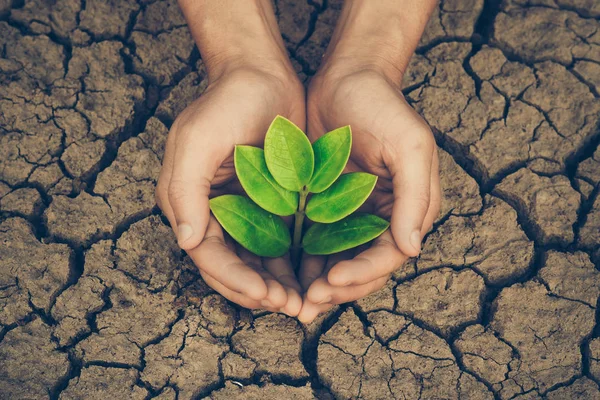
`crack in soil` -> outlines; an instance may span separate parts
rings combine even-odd
[[[366,375],[365,356],[375,342],[385,347],[404,333],[408,326],[412,324],[443,339],[448,345],[461,373],[456,382],[456,392],[462,396],[461,378],[466,373],[482,384],[499,400],[500,396],[490,383],[466,366],[463,361],[464,354],[455,347],[458,336],[468,327],[479,324],[488,327],[495,318],[497,300],[502,290],[534,280],[545,263],[547,252],[554,250],[573,252],[581,249],[589,255],[595,249],[583,248],[579,245],[580,232],[592,210],[600,192],[600,185],[596,185],[586,200],[581,202],[573,228],[575,237],[573,243],[542,245],[526,206],[497,193],[496,185],[513,173],[528,166],[533,158],[506,167],[488,181],[483,180],[482,168],[466,148],[439,132],[435,132],[438,145],[451,154],[463,170],[478,183],[481,198],[492,193],[510,204],[517,213],[518,225],[534,245],[534,258],[525,273],[496,285],[491,284],[475,263],[449,267],[454,271],[472,270],[485,281],[485,286],[477,318],[454,326],[448,333],[405,313],[390,311],[395,315],[404,317],[411,323],[384,341],[373,333],[369,314],[385,309],[375,309],[365,312],[355,303],[343,305],[326,317],[315,333],[303,326],[304,340],[301,347],[300,360],[309,377],[298,379],[284,373],[255,372],[242,384],[262,386],[266,382],[293,387],[302,387],[309,383],[317,398],[333,398],[334,394],[319,374],[317,360],[319,344],[326,343],[347,354],[345,350],[322,338],[338,321],[344,312],[351,310],[361,321],[364,335],[373,339],[361,358],[362,375]],[[131,39],[138,16],[149,6],[141,4],[129,16],[124,36],[101,37],[87,30],[91,39],[90,44],[113,40],[124,45],[118,56],[123,60],[126,74],[142,77],[146,100],[136,106],[134,119],[119,132],[103,140],[106,146],[99,160],[79,178],[70,174],[61,157],[67,148],[66,133],[54,120],[54,124],[62,131],[61,146],[51,163],[56,162],[63,176],[76,181],[69,196],[74,198],[82,192],[99,197],[111,208],[106,196],[93,193],[99,174],[114,165],[121,144],[143,132],[147,123],[154,115],[161,101],[190,73],[196,72],[195,64],[201,59],[196,48],[184,62],[187,66],[174,73],[173,83],[166,85],[157,85],[152,77],[134,68],[137,47]],[[126,216],[108,233],[100,233],[81,243],[49,233],[43,216],[53,197],[42,184],[27,181],[39,166],[35,166],[23,182],[9,186],[11,191],[26,188],[37,189],[43,204],[31,215],[15,212],[0,211],[0,222],[13,217],[22,217],[29,222],[38,241],[45,243],[62,243],[68,245],[72,253],[67,281],[53,295],[47,312],[37,307],[29,300],[30,313],[17,323],[2,326],[0,330],[0,345],[7,334],[37,318],[53,328],[59,323],[51,315],[58,297],[68,289],[78,284],[84,272],[85,253],[102,240],[111,240],[113,254],[118,240],[133,224],[151,216],[164,217],[157,207]],[[69,344],[56,349],[68,355],[69,368],[66,375],[58,380],[48,391],[50,399],[57,399],[70,382],[80,377],[82,368],[93,365],[109,368],[132,369],[142,371],[146,369],[146,348],[170,337],[176,324],[184,319],[185,309],[179,308],[175,320],[168,324],[167,330],[141,346],[141,366],[118,362],[94,360],[85,362],[75,355],[75,346],[99,331],[95,318],[113,307],[110,298],[112,286],[105,286],[101,296],[104,306],[85,315],[88,331],[73,337]],[[491,44],[502,51],[509,61],[517,61],[535,69],[535,64],[515,54],[494,42],[494,22],[501,9],[501,0],[486,0],[470,38],[448,35],[434,40],[417,50],[417,54],[424,55],[440,44],[457,42],[472,43],[472,49],[462,61],[462,67],[475,84],[475,96],[480,100],[482,81],[470,66],[471,59],[486,45]],[[580,343],[582,371],[565,381],[550,386],[543,393],[570,386],[583,375],[600,385],[599,379],[590,372],[591,355],[589,343],[600,336],[600,303],[595,306],[594,329]],[[593,155],[600,143],[600,128],[566,158],[563,174],[569,179],[573,188],[579,189],[576,179],[578,166]],[[326,0],[321,4],[311,0],[305,0],[312,7],[305,35],[288,49],[292,58],[300,64],[303,73],[309,76],[314,73],[309,62],[297,54],[298,49],[311,39],[321,16],[329,7]],[[224,388],[226,381],[222,364],[224,357],[231,352],[251,361],[249,356],[233,349],[232,337],[239,331],[242,317],[236,312],[234,330],[224,338],[206,329],[213,339],[226,343],[229,349],[218,357],[218,381],[206,386],[194,398],[204,397]],[[68,75],[75,45],[51,30],[45,36],[62,48],[64,77]],[[167,388],[173,389],[178,399],[182,389],[169,380],[160,388],[153,387],[138,375],[135,385],[147,390],[151,399]],[[16,29],[24,36],[38,36],[27,25],[11,19],[9,11],[0,14],[0,19]],[[446,266],[442,265],[419,272],[415,266],[414,275],[396,282],[392,290],[395,310],[398,304],[396,289],[399,284],[409,282]],[[478,213],[454,214],[452,209],[436,223],[424,242],[453,216],[473,217],[483,215],[485,204]],[[576,58],[567,70],[587,87],[596,98],[600,96],[594,85],[572,68]],[[193,281],[178,287],[176,301],[184,300],[184,291],[191,290]],[[427,75],[423,82],[404,88],[407,94],[430,84]],[[121,271],[125,276],[141,285],[151,282],[126,271]],[[546,122],[559,133],[544,109],[528,102],[542,114]],[[580,17],[596,20],[600,18],[586,16],[576,8],[561,5],[560,9],[575,11]],[[549,296],[591,306],[585,302],[550,293]],[[510,98],[499,91],[507,100],[502,119],[506,121],[510,104]],[[506,344],[518,355],[517,348],[494,332],[497,339]],[[76,18],[79,27],[80,14],[87,6],[84,0]],[[187,332],[176,356],[186,347]],[[24,2],[13,1],[12,8],[24,7]],[[158,294],[167,289],[165,285],[150,293]],[[364,388],[361,376],[358,391],[360,397]],[[254,315],[255,320],[271,314],[259,313]],[[77,96],[90,91],[83,85]],[[445,33],[450,31],[442,22],[440,13],[440,23]],[[526,88],[514,99],[521,101]],[[522,386],[522,393],[538,391],[537,387],[526,391]],[[92,121],[79,111],[90,127]],[[495,120],[490,120],[482,135]],[[66,109],[76,110],[77,101],[74,106]],[[195,307],[190,302],[183,307]],[[388,390],[393,393],[389,379]],[[51,341],[59,343],[54,336]],[[427,358],[421,354],[408,353]]]

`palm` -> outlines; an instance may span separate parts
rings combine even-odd
[[[397,146],[394,139],[404,131],[409,131],[416,125],[423,123],[419,116],[404,102],[401,92],[378,75],[368,74],[369,75],[355,77],[339,84],[328,101],[329,107],[323,108],[309,101],[309,136],[312,142],[327,132],[344,125],[350,125],[353,132],[353,148],[347,167],[347,172],[362,171],[377,175],[379,179],[375,189],[362,210],[377,214],[385,218],[390,219],[393,203],[393,184],[390,169],[390,155]]]
[[[263,259],[252,254],[237,243],[225,232],[211,215],[211,222],[218,237],[223,236],[225,242],[229,249],[235,252],[246,265],[262,276],[270,290],[269,303],[263,304],[246,299],[242,300],[239,296],[223,287],[209,275],[200,270],[203,279],[212,287],[231,300],[241,304],[248,308],[263,308],[273,312],[283,311],[290,315],[297,315],[301,307],[300,286],[294,274],[287,256],[271,260]],[[231,194],[246,195],[236,175],[233,160],[233,154],[226,159],[218,170],[212,183],[210,197],[215,197],[225,194]],[[282,296],[281,288],[277,284],[281,285],[286,292],[287,302],[282,307],[273,300],[273,298]]]
[[[432,142],[429,129],[421,118],[406,102],[400,90],[377,73],[368,71],[353,74],[337,80],[327,81],[321,76],[317,76],[311,84],[307,109],[308,115],[308,134],[312,142],[330,130],[349,124],[353,132],[353,146],[346,172],[359,171],[369,172],[379,177],[376,187],[369,199],[362,207],[362,211],[373,213],[392,221],[392,229],[394,229],[393,211],[398,209],[398,179],[405,171],[398,161],[398,154],[406,154],[408,148],[414,148],[417,156],[428,151],[430,161],[432,152],[425,147],[419,148],[419,142]],[[389,229],[371,244],[371,248],[357,255],[351,252],[327,258],[306,257],[301,268],[299,278],[307,293],[300,317],[302,321],[309,321],[333,304],[355,300],[369,294],[384,285],[392,271],[408,258],[399,249]],[[426,219],[426,224],[436,212],[434,203]],[[435,181],[436,175],[432,173],[431,182]],[[331,283],[337,281],[336,287]],[[427,175],[427,185],[430,180]]]
[[[302,121],[304,105],[302,98],[290,96],[275,101],[273,94],[265,92],[263,86],[252,90],[246,90],[232,97],[228,87],[221,89],[217,96],[227,99],[227,107],[233,107],[231,114],[241,116],[235,121],[228,122],[237,126],[231,126],[231,132],[237,132],[229,144],[230,149],[239,144],[261,146],[268,127],[276,114],[283,114],[296,121]],[[288,258],[281,258],[274,260],[265,260],[252,254],[233,241],[222,229],[219,224],[215,224],[217,229],[223,235],[228,246],[234,250],[243,262],[262,276],[271,292],[276,292],[280,291],[275,282],[281,285],[287,293],[288,302],[282,307],[273,301],[273,297],[277,297],[277,293],[268,296],[269,304],[251,304],[251,308],[260,307],[276,312],[281,309],[291,315],[298,314],[301,305],[300,294],[300,286],[291,270]],[[246,195],[236,175],[232,151],[231,150],[216,172],[211,184],[210,198],[225,194],[233,194]],[[264,98],[274,101],[274,105],[264,105],[256,102],[256,98]],[[211,277],[203,274],[204,279],[211,283]],[[235,88],[239,90],[242,85],[237,85],[234,81]]]
[[[196,100],[179,115],[169,134],[158,190],[158,202],[173,226],[177,227],[176,210],[188,211],[190,220],[200,214],[206,215],[206,219],[196,224],[206,227],[205,239],[185,248],[195,262],[207,284],[232,301],[249,308],[263,307],[275,312],[281,310],[291,315],[296,315],[300,307],[299,285],[295,278],[289,261],[285,259],[263,259],[254,255],[237,245],[225,234],[208,209],[208,199],[225,193],[244,194],[236,175],[233,160],[233,147],[238,144],[260,146],[271,121],[279,113],[302,125],[305,119],[303,91],[292,90],[274,77],[261,72],[244,70],[231,73],[212,83],[201,97]]]

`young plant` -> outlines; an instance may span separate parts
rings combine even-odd
[[[210,200],[210,208],[221,225],[239,244],[259,256],[276,257],[284,255],[291,247],[293,260],[298,260],[301,250],[314,255],[325,255],[340,252],[368,242],[383,233],[389,226],[388,222],[374,215],[358,213],[353,214],[366,200],[374,188],[377,180],[377,176],[361,172],[342,174],[350,154],[352,141],[350,126],[339,128],[324,135],[311,145],[305,134],[291,122],[278,115],[269,128],[265,137],[264,150],[256,147],[239,145],[234,148],[234,164],[239,181],[249,197],[234,195],[224,195]],[[293,238],[281,217],[294,215]],[[315,223],[303,234],[303,228],[305,215]]]

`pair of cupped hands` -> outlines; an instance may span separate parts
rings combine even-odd
[[[334,305],[360,299],[383,287],[393,272],[409,258],[419,254],[423,237],[439,214],[440,192],[437,149],[430,128],[405,100],[397,82],[392,82],[377,70],[366,67],[349,68],[347,63],[339,67],[332,63],[324,66],[312,79],[307,93],[293,70],[285,66],[239,66],[229,69],[211,80],[203,95],[187,107],[174,122],[169,134],[157,189],[157,203],[171,224],[180,245],[194,261],[206,283],[229,300],[249,309],[259,308],[296,317],[307,324]],[[353,146],[346,172],[363,171],[379,176],[377,185],[363,209],[391,221],[391,227],[368,246],[329,256],[303,256],[298,270],[294,270],[288,255],[280,258],[262,258],[247,251],[227,236],[209,210],[209,198],[228,193],[244,193],[234,171],[233,146],[240,144],[262,147],[267,130],[275,115],[285,116],[306,132],[312,143],[326,132],[350,124],[353,134]]]

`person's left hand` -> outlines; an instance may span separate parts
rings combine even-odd
[[[353,301],[366,296],[384,286],[392,273],[410,257],[419,255],[422,238],[431,228],[440,208],[440,191],[437,150],[430,128],[405,100],[399,88],[376,70],[359,68],[348,73],[347,63],[342,70],[327,66],[312,79],[308,94],[308,135],[312,142],[325,133],[341,126],[350,125],[353,133],[353,147],[346,171],[365,171],[379,176],[376,187],[362,211],[373,213],[391,221],[391,227],[372,243],[369,248],[357,254],[350,251],[328,257],[320,256],[304,256],[299,272],[299,280],[305,291],[302,308],[298,317],[301,322],[309,323],[320,313],[337,304]]]

